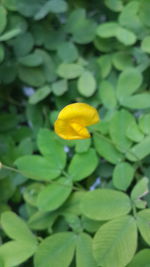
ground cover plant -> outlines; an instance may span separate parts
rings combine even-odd
[[[149,91],[150,79],[150,0],[95,0],[91,1],[81,0],[0,0],[0,160],[0,267],[26,266],[47,267],[136,267],[150,266],[150,197],[149,193],[150,165],[150,95]],[[95,108],[100,116],[101,121],[88,127],[91,137],[87,139],[75,140],[65,140],[59,137],[54,131],[54,124],[60,111],[67,105],[76,102],[85,103]]]

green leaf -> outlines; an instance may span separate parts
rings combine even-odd
[[[58,46],[57,51],[58,55],[62,61],[68,62],[72,62],[78,59],[78,52],[77,47],[73,44],[75,43],[69,42],[64,42],[62,43]]]
[[[93,257],[92,248],[92,239],[89,235],[85,233],[81,233],[77,238],[76,251],[76,266],[79,267],[95,267],[96,265],[95,261]]]
[[[123,6],[122,1],[120,0],[105,0],[105,5],[113,11],[114,11],[118,12],[122,10]]]
[[[93,191],[91,191],[86,193],[82,200],[81,205],[81,209],[84,215],[91,219],[96,220],[107,220],[111,219],[127,214],[131,209],[131,203],[129,197],[124,193],[109,189],[97,189]]]
[[[47,129],[40,129],[39,133],[38,131],[37,141],[38,147],[41,153],[57,168],[61,170],[65,167],[66,161],[66,154],[64,150],[64,146],[60,143],[53,132]]]
[[[139,10],[138,10],[141,21],[147,26],[149,27],[150,25],[150,19],[149,15],[150,11],[150,2],[146,0],[142,0],[144,1],[140,1]]]
[[[42,230],[47,229],[52,226],[54,222],[57,217],[57,214],[54,212],[55,213],[47,212],[38,211],[36,212],[30,217],[28,221],[28,225],[29,225],[31,229],[36,230]]]
[[[104,55],[99,57],[97,61],[100,67],[101,74],[102,78],[106,78],[109,74],[111,70],[112,66],[112,57],[109,55]]]
[[[66,199],[67,199],[71,192],[72,188],[72,182],[67,178],[59,178],[53,183],[44,187],[39,194],[37,200],[37,205],[40,210],[45,211],[52,211],[56,209],[61,206]]]
[[[113,174],[113,183],[116,188],[121,190],[125,190],[125,192],[130,185],[134,177],[134,169],[129,163],[125,162],[120,162],[122,163],[117,164],[114,169]]]
[[[37,89],[33,95],[29,98],[29,103],[32,104],[36,104],[46,98],[51,92],[51,87],[48,85],[46,85],[42,87]]]
[[[106,223],[100,227],[100,228],[96,234],[93,241],[93,248],[94,256],[98,265],[100,266],[113,267],[119,267],[126,266],[131,260],[136,250],[137,244],[137,229],[135,221],[132,216],[124,216]]]
[[[23,31],[21,29],[17,28],[12,30],[11,30],[7,32],[6,32],[0,36],[0,41],[6,41],[15,37],[21,33]]]
[[[34,246],[37,242],[35,237],[29,229],[26,223],[18,216],[14,213],[10,211],[5,211],[7,212],[2,213],[1,218],[1,224],[3,229],[8,236],[13,239],[20,241],[28,242]]]
[[[127,152],[132,143],[126,136],[126,130],[128,126],[133,120],[133,116],[127,111],[122,109],[122,110],[116,112],[112,118],[110,122],[110,128],[109,126],[110,135],[114,144],[116,144],[117,149],[121,151],[122,152]]]
[[[138,144],[134,146],[130,149],[126,155],[129,160],[134,161],[139,161],[144,158],[150,154],[150,137],[148,137],[150,136],[146,137]]]
[[[58,75],[63,78],[68,79],[72,79],[76,78],[81,75],[83,71],[83,67],[77,64],[73,63],[72,64],[70,63],[71,64],[67,63],[63,63],[61,64],[60,64],[57,70]]]
[[[15,165],[16,165],[23,175],[35,180],[41,180],[45,181],[53,179],[59,176],[60,172],[61,172],[59,168],[56,168],[56,164],[52,161],[41,156],[35,155],[26,155],[28,156],[23,156],[19,158],[15,161]]]
[[[52,91],[56,96],[60,96],[64,94],[68,89],[68,85],[67,80],[63,79],[59,80],[53,83],[52,86]]]
[[[118,27],[118,29],[116,31],[115,35],[118,40],[122,43],[127,46],[132,45],[136,42],[136,35],[132,32],[129,30],[122,27]]]
[[[78,140],[76,141],[75,150],[77,153],[83,153],[88,151],[91,144],[91,139],[89,138],[90,139],[86,139]]]
[[[14,267],[20,265],[24,262],[28,260],[35,252],[36,251],[36,247],[32,245],[34,244],[29,242],[18,240],[16,241],[11,241],[6,243],[1,246],[0,247],[0,257],[3,261],[5,265],[4,266],[10,267]]]
[[[69,232],[65,232],[61,233],[57,233],[45,239],[40,245],[35,255],[34,262],[35,266],[38,267],[44,266],[45,267],[53,266],[54,267],[60,266],[63,267],[68,267],[70,264],[72,260],[75,248],[75,241],[76,237],[73,233]]]
[[[107,161],[112,163],[115,164],[119,162],[123,159],[124,156],[116,149],[115,145],[112,144],[111,140],[101,135],[95,134],[94,137],[94,145],[96,150],[100,155],[100,156],[104,157]]]
[[[11,39],[11,44],[13,48],[14,52],[17,57],[22,57],[27,55],[32,51],[34,44],[34,40],[32,34],[30,32],[27,32],[23,33],[18,36],[12,40]],[[16,30],[13,30],[10,32],[14,31],[18,31],[18,29],[14,29]]]
[[[150,249],[143,249],[139,251],[134,257],[127,267],[148,267],[150,262]]]
[[[21,14],[26,17],[33,17],[41,8],[45,2],[45,0],[38,1],[34,0],[32,0],[32,2],[29,0],[19,0],[19,2],[17,2],[17,11]]]
[[[45,82],[45,80],[44,74],[41,68],[37,67],[32,68],[30,67],[26,67],[20,66],[19,69],[19,74],[18,72],[19,76],[20,80],[21,80],[25,83],[31,86],[36,86],[34,87],[43,86]]]
[[[7,13],[5,8],[1,5],[0,6],[0,34],[3,32],[6,26],[7,22]]]
[[[144,134],[140,130],[134,118],[133,119],[133,120],[127,128],[126,132],[126,136],[131,140],[135,142],[139,142],[142,141],[143,137],[144,139]]]
[[[108,38],[116,36],[117,28],[118,30],[119,26],[116,22],[108,22],[104,23],[99,26],[98,25],[97,31],[97,35],[100,37],[104,38]]]
[[[93,173],[96,168],[98,164],[98,159],[96,153],[93,148],[91,148],[86,152],[81,154],[75,154],[72,159],[69,166],[68,171],[69,174],[74,181],[79,181],[84,179]],[[92,158],[92,162],[91,160]]]
[[[145,109],[150,108],[150,93],[140,93],[142,94],[137,94],[133,96],[130,96],[126,98],[122,101],[121,102],[122,106],[124,106],[131,109]]]
[[[102,102],[107,109],[113,109],[115,108],[117,104],[115,91],[112,85],[109,81],[108,81],[105,80],[100,83],[99,92],[100,100],[101,98]]]
[[[117,94],[118,100],[120,100],[122,104],[122,101],[126,100],[126,98],[134,93],[140,86],[142,82],[143,78],[141,73],[138,69],[134,68],[128,68],[124,70],[119,76],[117,87]]]
[[[143,133],[147,135],[150,133],[150,114],[148,113],[143,115],[139,118],[139,126]]]
[[[1,44],[0,45],[0,63],[4,60],[5,54],[4,46]]]
[[[66,2],[62,0],[51,0],[47,1],[42,7],[41,5],[41,9],[37,12],[39,13],[36,13],[34,17],[36,19],[34,20],[39,20],[43,18],[47,15],[52,12],[53,13],[62,13],[66,11],[68,7]]]
[[[133,66],[133,62],[132,55],[127,51],[119,51],[121,52],[117,52],[113,54],[112,61],[116,69],[123,71],[124,70],[127,68],[129,68]]]
[[[150,53],[150,36],[146,36],[142,41],[141,45],[141,49],[145,52],[148,53]]]
[[[35,67],[41,65],[43,63],[43,59],[41,55],[35,50],[36,51],[31,54],[26,55],[28,56],[20,57],[18,60],[18,62],[23,65],[29,67]]]
[[[149,179],[146,177],[145,177],[141,179],[133,188],[131,192],[131,198],[137,207],[138,208],[145,208],[146,204],[147,204],[146,201],[141,200],[141,198],[148,194],[149,193],[148,182],[149,184]]]
[[[137,213],[137,218],[136,216],[137,222],[137,224],[140,232],[143,238],[148,245],[150,245],[150,209],[145,209]]]
[[[80,94],[86,97],[89,97],[93,95],[96,89],[96,83],[95,79],[93,75],[90,71],[86,71],[84,72],[83,72],[78,80],[77,87]]]
[[[17,9],[17,1],[19,0],[2,0],[3,5],[9,10],[14,11],[18,10]]]

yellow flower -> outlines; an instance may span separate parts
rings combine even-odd
[[[86,127],[96,123],[100,121],[100,119],[97,110],[93,107],[87,104],[83,103],[74,103],[69,105],[68,105],[61,110],[56,121],[55,120],[54,128],[57,135],[64,139],[70,140],[91,138],[90,137],[91,135]]]

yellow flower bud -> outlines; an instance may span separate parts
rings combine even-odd
[[[75,103],[68,105],[61,110],[56,121],[55,120],[54,128],[57,135],[64,139],[69,140],[83,139],[90,138],[91,135],[86,127],[96,123],[100,121],[99,115],[96,109],[93,107],[87,104],[83,103]]]

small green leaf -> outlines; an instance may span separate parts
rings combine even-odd
[[[117,52],[113,54],[112,61],[114,65],[116,68],[117,69],[122,71],[133,66],[133,61],[132,56],[129,52],[125,51],[121,52],[123,51],[119,52]]]
[[[95,148],[100,155],[101,156],[105,158],[108,161],[114,164],[118,163],[119,162],[123,159],[124,156],[116,149],[115,145],[112,144],[111,140],[101,135],[95,134],[94,137],[94,142]]]
[[[148,53],[150,53],[150,36],[146,36],[142,41],[141,45],[141,49],[145,52]]]
[[[130,149],[126,155],[129,160],[134,161],[139,161],[144,158],[150,154],[150,137],[148,136],[146,137],[138,144],[134,146]]]
[[[132,32],[131,31],[126,29],[122,27],[118,27],[118,29],[116,31],[115,35],[118,40],[122,43],[127,46],[132,45],[136,42],[136,35]]]
[[[109,189],[97,189],[93,191],[91,191],[86,193],[82,200],[81,205],[81,209],[84,215],[91,219],[96,220],[107,220],[111,219],[127,214],[131,209],[131,203],[129,197],[124,193]]]
[[[47,85],[46,85],[42,87],[37,89],[33,95],[29,98],[29,103],[32,104],[36,104],[46,98],[51,92],[51,87]]]
[[[19,69],[19,74],[18,72],[19,76],[20,80],[21,80],[25,83],[31,86],[40,87],[38,86],[43,86],[45,82],[45,79],[44,74],[42,70],[42,68],[38,67],[31,68],[31,67],[20,66]]]
[[[67,199],[71,192],[72,188],[72,181],[66,178],[59,178],[53,183],[44,187],[39,194],[37,200],[37,205],[40,210],[45,211],[52,211],[56,209],[61,206],[66,199]]]
[[[134,68],[127,68],[121,73],[118,80],[117,89],[117,94],[118,100],[123,101],[125,99],[126,101],[126,98],[134,93],[140,86],[142,82],[143,78],[141,73],[138,69]]]
[[[144,134],[149,135],[150,131],[150,114],[149,113],[142,115],[139,119],[139,126],[140,128]]]
[[[101,82],[99,88],[99,94],[100,98],[102,101],[102,102],[107,109],[113,109],[115,108],[117,104],[115,91],[112,85],[109,81],[107,81],[105,80]]]
[[[102,78],[106,78],[109,74],[111,70],[112,66],[112,57],[109,55],[102,55],[104,56],[100,56],[100,58],[98,60],[98,65],[99,63]]]
[[[126,98],[122,101],[121,102],[122,106],[132,109],[145,109],[150,108],[150,93],[140,93],[142,94],[137,94],[133,96],[130,96]]]
[[[116,188],[122,190],[127,190],[127,189],[130,185],[134,177],[134,169],[129,163],[125,162],[123,162],[119,163],[119,164],[115,166],[113,173],[113,183]]]
[[[117,28],[118,30],[119,26],[116,22],[108,22],[104,23],[99,26],[98,25],[97,31],[97,35],[100,37],[104,38],[108,38],[116,36]]]
[[[137,213],[137,224],[140,232],[143,238],[148,245],[150,245],[150,209],[145,209]]]
[[[0,44],[0,64],[4,59],[5,55],[5,51],[3,46],[4,45]]]
[[[149,185],[149,179],[146,177],[145,177],[141,179],[133,188],[131,192],[131,198],[135,204],[138,208],[145,208],[145,207],[147,203],[144,201],[140,199],[149,193],[148,183]]]
[[[139,10],[138,9],[139,15],[139,16],[141,20],[145,25],[149,27],[150,25],[150,19],[149,15],[150,11],[150,2],[146,0],[142,0],[144,1],[140,1]]]
[[[81,75],[83,71],[83,67],[79,65],[74,63],[75,64],[71,63],[73,64],[69,63],[71,64],[67,63],[63,63],[61,64],[60,64],[57,70],[58,75],[63,78],[68,79],[72,79],[76,78]]]
[[[91,139],[89,138],[90,139],[86,139],[78,140],[76,141],[75,150],[77,153],[83,153],[88,151],[91,144]]]
[[[76,237],[74,233],[70,232],[65,232],[61,233],[57,233],[43,240],[38,249],[35,255],[34,262],[35,266],[38,267],[44,266],[45,267],[55,266],[68,267],[70,264],[72,260],[75,248]]]
[[[114,11],[118,12],[122,10],[123,6],[123,4],[121,0],[105,0],[105,5],[113,11]]]
[[[96,263],[93,257],[92,248],[92,239],[89,235],[85,233],[81,233],[77,238],[76,251],[76,266],[79,267],[95,267],[96,265]]]
[[[73,44],[75,43],[69,42],[64,42],[62,43],[58,46],[57,51],[58,55],[62,61],[67,62],[72,62],[78,59],[78,52],[77,47]]]
[[[95,79],[93,75],[90,71],[86,71],[82,73],[78,81],[77,86],[78,90],[80,94],[86,97],[89,97],[93,95],[96,89],[96,83]]]
[[[144,139],[144,134],[140,130],[135,120],[133,118],[133,120],[127,128],[126,132],[126,136],[131,140],[135,142],[139,142],[142,141],[143,137]]]
[[[91,148],[86,152],[81,154],[75,154],[72,159],[69,166],[68,171],[69,175],[71,176],[74,181],[79,181],[84,179],[88,176],[92,174],[96,168],[98,164],[98,159],[95,150],[92,148]],[[92,158],[92,162],[91,160]]]
[[[100,227],[100,228],[96,234],[93,241],[93,248],[94,256],[96,260],[98,266],[115,267],[120,267],[125,266],[130,262],[133,257],[136,250],[137,244],[137,227],[134,218],[130,216],[124,216],[122,217],[121,217],[106,223]]]
[[[53,83],[52,86],[52,91],[56,96],[60,96],[64,94],[68,89],[68,85],[67,80],[63,79],[59,80]]]
[[[6,41],[15,37],[21,33],[23,31],[21,29],[17,28],[12,30],[11,30],[7,32],[6,32],[0,36],[0,41]]]
[[[43,59],[41,55],[36,51],[31,54],[26,55],[28,56],[21,57],[18,59],[19,63],[25,66],[29,67],[33,67],[41,65],[43,63]]]

